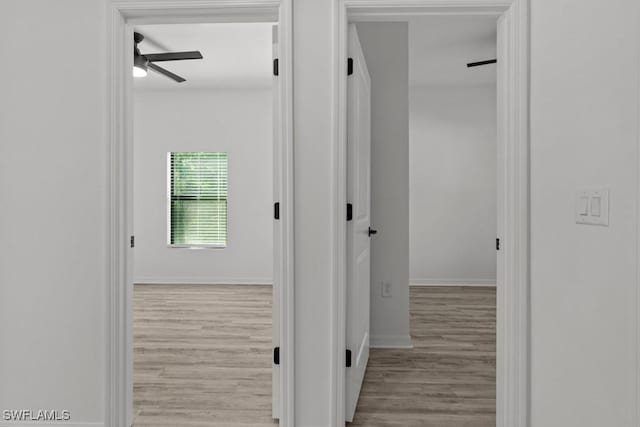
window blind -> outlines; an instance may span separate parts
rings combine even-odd
[[[179,246],[227,246],[227,199],[228,169],[227,152],[171,152],[168,159],[170,172],[169,189],[170,217],[169,244]]]

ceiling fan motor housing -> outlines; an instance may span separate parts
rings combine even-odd
[[[144,36],[140,33],[136,32],[134,32],[134,42],[136,45],[142,41],[144,40]]]
[[[148,68],[148,60],[144,56],[140,54],[140,51],[137,45],[143,40],[144,40],[144,36],[138,32],[134,32],[134,67],[142,69],[146,72]]]

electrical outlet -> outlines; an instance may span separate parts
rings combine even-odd
[[[388,281],[383,281],[382,284],[382,297],[391,297],[392,295],[392,283]]]

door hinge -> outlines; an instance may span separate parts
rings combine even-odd
[[[274,204],[274,219],[279,220],[280,218],[280,204],[281,203],[277,202],[275,203]]]
[[[500,238],[496,238],[496,250],[499,251],[500,249]]]
[[[353,206],[351,203],[347,203],[347,216],[346,220],[349,221],[351,221],[353,218]]]
[[[346,367],[349,368],[352,366],[352,351],[348,349],[346,351]]]
[[[273,60],[273,75],[275,76],[279,76],[279,60],[280,59],[276,58],[274,59]]]
[[[353,58],[348,58],[347,61],[347,75],[352,75],[353,73]]]
[[[280,347],[275,347],[274,350],[273,356],[274,364],[276,365],[280,365]]]
[[[133,236],[130,236],[130,248],[134,248],[135,246],[135,236],[131,235]]]

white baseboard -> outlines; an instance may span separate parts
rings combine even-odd
[[[485,287],[490,286],[496,287],[496,279],[410,279],[409,285],[418,287],[421,286],[481,286]]]
[[[385,349],[412,349],[413,347],[410,335],[371,335],[370,340],[370,348]]]
[[[215,277],[136,277],[133,283],[140,284],[187,284],[210,285],[272,285],[272,278],[249,278],[237,277],[233,278]]]

